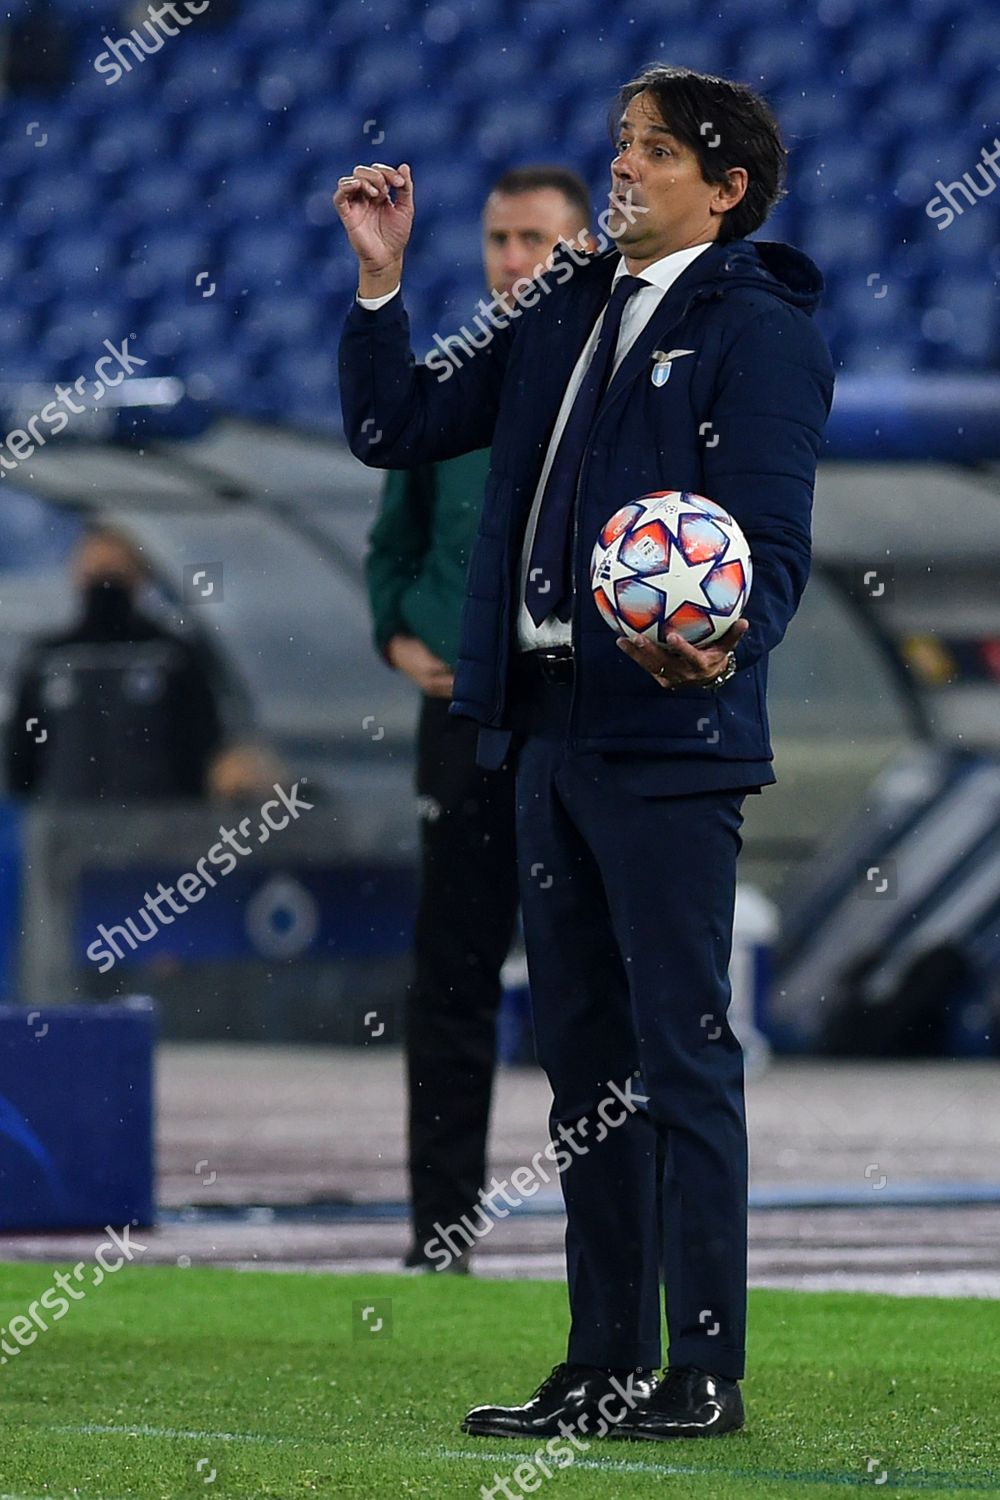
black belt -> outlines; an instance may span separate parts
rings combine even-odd
[[[574,653],[571,647],[554,647],[523,652],[519,653],[517,660],[521,669],[535,678],[539,677],[547,683],[570,684],[574,678]]]

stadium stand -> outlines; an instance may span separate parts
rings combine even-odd
[[[61,96],[11,92],[0,102],[5,148],[0,165],[0,266],[9,293],[0,323],[3,379],[50,382],[76,377],[104,338],[130,333],[157,373],[178,375],[230,412],[335,431],[340,419],[332,354],[354,267],[329,202],[337,177],[360,159],[410,160],[420,205],[408,271],[408,298],[418,348],[460,324],[481,293],[476,205],[499,170],[528,158],[560,156],[585,172],[600,208],[610,157],[601,118],[617,84],[645,61],[662,58],[745,78],[772,98],[791,146],[790,192],[763,235],[790,239],[815,257],[829,279],[824,324],[839,368],[869,373],[982,372],[995,367],[1000,346],[995,280],[1000,267],[995,206],[976,200],[944,228],[924,211],[939,188],[972,173],[1000,118],[1000,21],[990,0],[890,0],[868,17],[856,0],[771,0],[714,14],[709,37],[693,1],[630,0],[613,8],[593,0],[477,3],[472,26],[461,7],[433,3],[416,16],[401,0],[364,0],[332,7],[319,0],[248,0],[228,24],[194,25],[113,82],[94,63],[133,22],[87,0],[58,0],[72,45],[73,83]],[[4,7],[13,26],[26,7],[18,0]]]

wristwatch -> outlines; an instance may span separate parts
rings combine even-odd
[[[735,653],[731,650],[727,656],[726,663],[720,674],[705,685],[712,690],[717,689],[727,682],[735,675],[737,668]]]

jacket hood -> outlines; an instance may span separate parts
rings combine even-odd
[[[716,294],[722,295],[737,287],[749,287],[769,292],[777,298],[811,315],[818,307],[824,287],[823,275],[812,260],[801,251],[786,243],[740,239],[721,245],[712,245],[687,268],[683,278],[691,278],[693,296],[698,299]],[[609,285],[621,257],[616,248],[593,257],[593,265],[600,268]]]
[[[819,304],[824,287],[823,275],[812,260],[800,250],[783,242],[742,240],[730,241],[724,248],[726,253],[723,261],[716,271],[716,278],[723,288],[747,285],[769,290],[782,300],[812,314]]]

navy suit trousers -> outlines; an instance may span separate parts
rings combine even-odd
[[[560,1177],[568,1219],[566,1246],[571,1318],[568,1360],[602,1367],[661,1365],[660,1271],[663,1266],[670,1364],[695,1366],[724,1377],[739,1378],[745,1373],[747,1152],[741,1048],[728,1023],[730,954],[742,804],[749,787],[683,795],[641,794],[619,759],[569,752],[565,742],[571,687],[539,682],[517,696],[517,824],[521,892],[538,1056],[553,1089],[550,1135],[572,1160]]]

